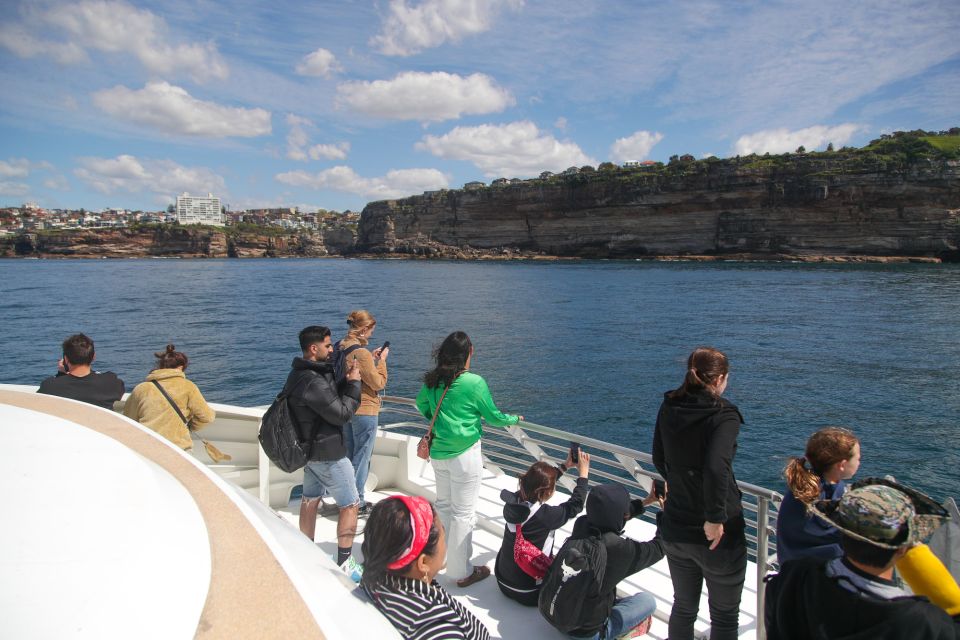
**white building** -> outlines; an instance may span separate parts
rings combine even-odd
[[[181,224],[199,224],[224,226],[220,199],[208,193],[206,197],[195,197],[184,193],[176,198],[176,212],[177,222]]]

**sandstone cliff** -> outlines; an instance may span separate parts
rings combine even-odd
[[[297,232],[261,234],[254,232],[229,232],[205,228],[175,227],[163,226],[137,229],[94,229],[51,231],[24,234],[0,239],[0,257],[92,258],[107,257],[114,258],[173,257],[196,258],[257,257],[317,257],[329,255],[322,235]]]
[[[364,208],[358,231],[358,252],[454,257],[465,249],[590,257],[724,256],[807,259],[825,256],[921,257],[956,260],[960,254],[960,161],[947,158],[923,158],[897,162],[883,157],[836,153],[699,161],[675,161],[668,165],[584,172],[468,190],[445,190],[399,200],[375,202]]]

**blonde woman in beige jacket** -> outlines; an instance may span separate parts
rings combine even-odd
[[[379,393],[385,388],[387,381],[387,368],[386,361],[390,349],[377,348],[372,352],[365,348],[376,327],[376,321],[370,313],[364,310],[355,310],[347,316],[348,334],[339,342],[339,348],[343,350],[355,347],[345,358],[348,367],[353,360],[358,361],[361,378],[361,403],[354,416],[344,427],[344,432],[348,454],[355,471],[356,480],[360,503],[359,516],[368,515],[371,507],[364,501],[364,485],[367,479],[378,425],[378,416],[381,404]]]
[[[157,359],[157,367],[148,374],[146,381],[136,386],[130,395],[123,409],[123,414],[153,430],[185,450],[193,448],[190,430],[198,430],[215,420],[215,412],[209,407],[196,385],[184,376],[189,359],[184,353],[176,351],[174,345],[168,344],[165,351],[154,354]],[[189,429],[157,386],[158,383],[187,418]]]

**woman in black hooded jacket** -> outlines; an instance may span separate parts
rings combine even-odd
[[[653,441],[653,463],[666,480],[667,497],[660,521],[660,532],[674,587],[674,601],[669,623],[669,637],[673,640],[692,640],[702,586],[706,582],[710,602],[711,638],[715,640],[738,638],[739,608],[747,561],[747,553],[740,493],[732,468],[742,416],[736,406],[721,397],[727,385],[729,365],[726,356],[716,349],[700,346],[689,355],[684,383],[678,389],[666,393],[658,414]]]
[[[554,532],[582,511],[588,490],[589,454],[581,451],[576,465],[579,473],[576,486],[570,498],[562,505],[549,505],[544,503],[554,495],[556,478],[574,464],[569,453],[566,462],[558,467],[542,462],[534,463],[519,480],[520,489],[514,492],[503,490],[500,497],[505,503],[503,512],[506,522],[502,545],[496,559],[495,572],[499,587],[503,594],[526,606],[537,606],[540,587],[540,582],[522,570],[514,560],[514,548],[516,541],[516,527],[520,524],[523,537],[548,555],[552,555]]]

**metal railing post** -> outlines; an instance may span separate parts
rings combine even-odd
[[[530,455],[534,457],[536,461],[544,461],[549,459],[550,457],[541,447],[532,441],[518,423],[507,427],[506,430]],[[572,491],[575,486],[575,482],[568,477],[562,476],[556,481],[568,490]]]

